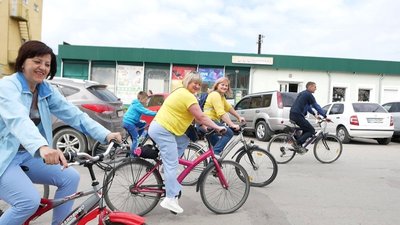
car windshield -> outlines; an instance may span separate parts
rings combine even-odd
[[[354,112],[378,112],[382,113],[381,112],[385,113],[386,112],[384,108],[378,104],[374,103],[354,103],[352,104],[353,106]]]
[[[100,99],[106,102],[116,102],[120,100],[110,91],[104,86],[92,86],[88,88],[87,88],[90,92]]]

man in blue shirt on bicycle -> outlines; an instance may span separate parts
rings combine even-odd
[[[326,114],[322,109],[317,103],[313,95],[313,94],[317,88],[315,82],[311,82],[311,81],[306,83],[306,90],[300,92],[293,104],[291,108],[289,118],[293,121],[300,127],[302,131],[302,135],[297,138],[297,143],[294,144],[294,147],[297,152],[302,154],[308,151],[302,146],[306,141],[310,137],[315,134],[315,129],[305,117],[308,112],[312,114],[316,117],[319,115],[326,118]],[[318,113],[317,115],[312,109],[315,109]],[[327,117],[327,121],[331,121],[328,119]]]

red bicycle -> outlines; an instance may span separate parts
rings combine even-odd
[[[109,183],[104,183],[102,188],[96,178],[93,169],[93,165],[101,161],[116,149],[116,142],[111,142],[108,146],[106,151],[96,156],[92,156],[86,153],[67,152],[63,154],[69,163],[69,166],[80,165],[88,168],[92,183],[92,190],[82,191],[78,192],[60,199],[41,199],[41,203],[36,213],[29,218],[23,225],[28,225],[32,221],[54,208],[69,201],[85,196],[89,196],[86,200],[75,208],[64,220],[61,224],[71,224],[84,225],[98,217],[98,225],[144,225],[146,220],[142,217],[132,213],[124,212],[112,211],[106,208],[103,198],[106,191],[102,189],[107,187]]]

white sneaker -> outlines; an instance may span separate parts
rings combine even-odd
[[[172,211],[176,213],[182,213],[183,211],[183,209],[179,206],[177,198],[173,198],[165,197],[163,201],[160,204],[160,206],[171,211]]]

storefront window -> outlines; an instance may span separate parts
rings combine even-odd
[[[102,84],[106,84],[107,85],[107,89],[113,92],[114,93],[116,93],[115,86],[116,73],[116,69],[115,62],[92,62],[91,76],[91,80],[98,82]]]
[[[333,90],[332,102],[346,101],[345,100],[346,88],[338,87],[334,87]]]
[[[226,75],[230,81],[231,87],[233,91],[233,95],[231,96],[227,96],[227,99],[232,99],[234,103],[238,102],[241,98],[249,93],[249,76],[250,68],[233,68],[227,67],[225,70]]]
[[[170,65],[168,64],[147,64],[146,62],[145,69],[144,90],[147,91],[151,90],[154,93],[165,93],[169,92],[169,88],[170,82],[169,83],[170,71]]]
[[[372,90],[366,89],[359,89],[358,92],[358,101],[367,102],[369,102],[370,98],[370,91]]]

